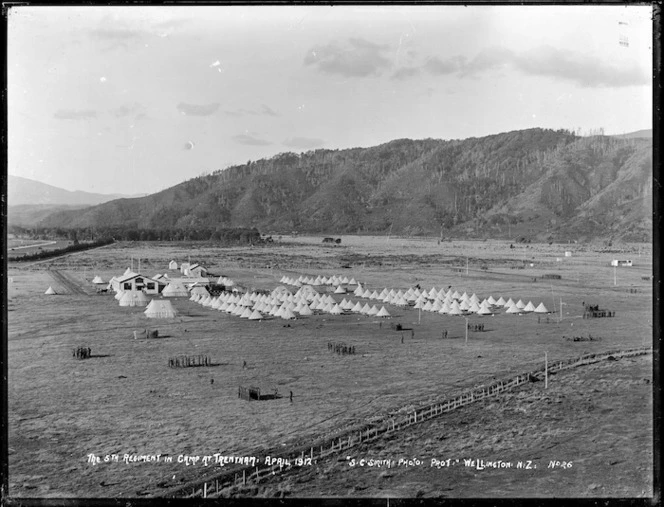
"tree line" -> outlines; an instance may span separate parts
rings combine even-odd
[[[81,241],[91,242],[116,241],[212,241],[228,245],[245,244],[257,244],[262,241],[260,232],[255,228],[211,228],[207,227],[181,228],[125,228],[117,226],[111,227],[92,227],[69,229],[58,227],[46,227],[26,228],[18,226],[11,226],[8,232],[17,236],[25,238],[50,240],[59,239],[68,239],[77,243]]]
[[[25,254],[14,257],[10,260],[19,261],[34,261],[41,260],[58,256],[68,253],[76,252],[107,245],[113,243],[113,239],[106,238],[101,240],[90,242],[85,242],[83,243],[77,242],[69,246],[57,249],[41,250],[32,254]]]

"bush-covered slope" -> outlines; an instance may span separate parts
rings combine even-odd
[[[81,227],[126,225],[132,227],[255,227],[265,232],[319,232],[354,233],[391,231],[396,234],[462,234],[487,237],[506,237],[514,232],[542,239],[573,233],[584,237],[643,233],[649,217],[652,174],[651,142],[646,139],[622,139],[606,137],[580,138],[565,130],[531,129],[462,140],[396,140],[376,147],[341,150],[317,150],[301,154],[285,153],[189,180],[177,186],[143,198],[118,200],[75,213],[62,211],[49,216],[39,225]],[[641,223],[636,229],[627,225]]]

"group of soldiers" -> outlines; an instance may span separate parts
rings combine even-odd
[[[188,356],[170,357],[168,360],[168,366],[172,368],[188,367],[199,366],[208,366],[212,365],[210,360],[207,355],[200,355],[196,356]]]
[[[601,337],[593,337],[589,333],[588,337],[578,336],[566,337],[568,336],[563,336],[563,339],[570,341],[578,342],[583,341],[601,341]]]
[[[78,347],[75,349],[73,349],[73,357],[75,357],[78,359],[86,359],[91,357],[91,349],[88,347]]]
[[[481,324],[469,324],[468,326],[468,330],[471,331],[477,332],[480,331],[484,331],[484,325],[483,323]]]
[[[588,311],[584,312],[583,317],[584,319],[595,318],[611,317],[615,317],[615,311],[602,310],[599,310],[595,311]]]
[[[338,343],[328,342],[328,351],[332,351],[340,355],[355,355],[355,346],[349,346],[343,343]]]
[[[590,305],[583,302],[584,310],[583,318],[585,319],[592,318],[615,317],[615,311],[604,310],[599,308],[599,305]]]

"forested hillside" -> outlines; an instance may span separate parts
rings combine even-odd
[[[166,228],[255,227],[263,232],[303,232],[425,234],[477,237],[524,237],[541,240],[604,237],[649,240],[652,186],[652,145],[649,139],[622,139],[603,136],[581,138],[566,130],[531,129],[462,140],[396,140],[376,147],[341,150],[316,150],[301,154],[285,153],[188,180],[177,186],[143,198],[117,200],[77,212],[58,212],[44,219],[40,226]]]

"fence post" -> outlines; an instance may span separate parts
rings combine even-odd
[[[207,482],[204,482],[203,494],[203,498],[207,498]]]

